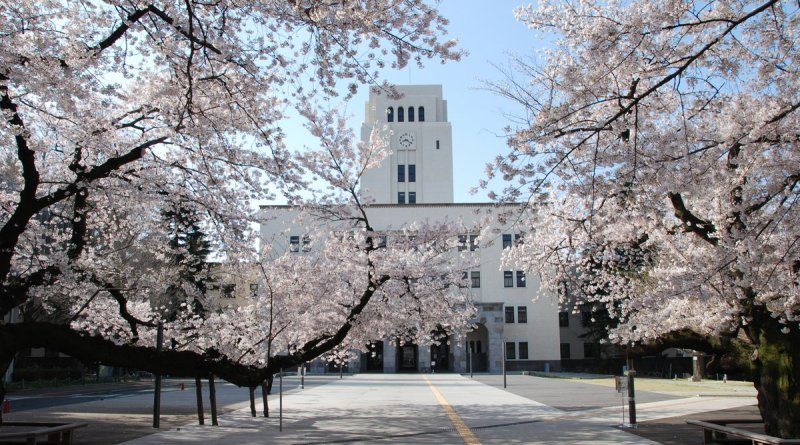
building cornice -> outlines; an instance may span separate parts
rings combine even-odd
[[[366,208],[401,208],[405,209],[422,208],[439,208],[443,207],[447,208],[458,207],[480,207],[484,208],[495,207],[518,207],[524,205],[524,203],[515,202],[511,203],[477,202],[473,203],[427,203],[405,204],[367,204],[363,206]],[[299,208],[303,207],[302,205],[276,204],[259,205],[261,209],[286,209]],[[324,207],[332,207],[332,205],[328,205]],[[345,206],[350,204],[341,204]]]

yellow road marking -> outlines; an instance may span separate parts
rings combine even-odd
[[[438,402],[442,407],[456,430],[463,440],[466,445],[481,445],[480,441],[474,433],[473,433],[454,409],[447,401],[441,393],[433,384],[428,377],[429,376],[423,374],[424,379],[430,388]]]

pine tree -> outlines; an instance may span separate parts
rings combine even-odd
[[[170,263],[178,269],[176,282],[169,286],[166,293],[166,317],[170,320],[174,319],[177,315],[182,303],[186,303],[190,305],[194,312],[201,316],[206,312],[202,302],[196,297],[205,295],[213,279],[209,272],[207,259],[211,251],[211,245],[202,229],[200,216],[196,209],[185,203],[180,202],[175,204],[170,208],[163,211],[163,216],[167,224],[167,230],[170,238],[169,242],[172,257]]]

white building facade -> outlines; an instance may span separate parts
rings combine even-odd
[[[497,238],[477,244],[477,234],[465,234],[464,249],[477,256],[479,266],[469,272],[472,293],[479,311],[476,321],[477,328],[463,338],[452,338],[438,346],[401,345],[394,339],[378,339],[369,347],[373,350],[348,366],[352,372],[421,372],[433,369],[439,372],[468,372],[471,366],[475,372],[501,372],[504,358],[508,370],[557,370],[560,366],[559,323],[557,297],[540,293],[538,278],[525,276],[522,271],[504,269],[501,262],[502,251],[520,239],[511,226],[505,225],[495,216],[508,211],[491,203],[455,203],[453,197],[453,165],[452,128],[447,119],[447,105],[439,85],[396,86],[402,97],[398,100],[372,93],[366,106],[361,138],[367,139],[374,128],[388,126],[391,131],[390,154],[381,165],[366,172],[362,179],[361,190],[375,201],[366,210],[375,231],[392,232],[416,221],[459,220],[467,226],[487,221]],[[297,244],[304,238],[297,220],[303,217],[297,208],[286,206],[263,206],[267,217],[261,227],[262,242],[270,244],[274,253],[302,251]]]

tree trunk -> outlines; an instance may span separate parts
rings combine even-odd
[[[757,357],[754,361],[755,369],[754,383],[758,393],[758,405],[765,424],[765,434],[782,438],[800,439],[800,334],[794,325],[787,335],[780,331],[784,326],[765,313],[754,318],[752,323],[745,327],[756,344]]]
[[[5,378],[5,374],[9,368],[13,360],[14,354],[11,349],[7,348],[0,347],[0,426],[3,422],[3,418],[2,405],[5,399],[6,393]]]

